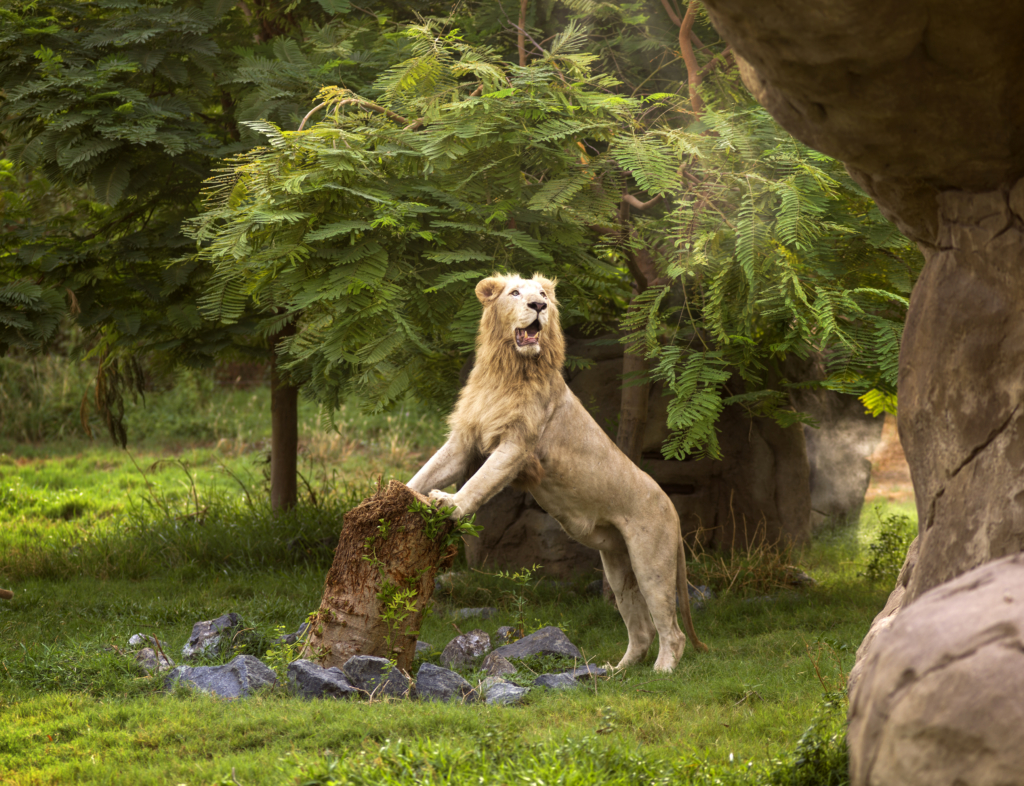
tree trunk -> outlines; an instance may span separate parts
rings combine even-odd
[[[428,499],[393,479],[386,488],[379,488],[375,494],[346,514],[334,561],[326,580],[323,597],[302,656],[321,662],[325,668],[340,667],[353,655],[368,655],[396,659],[398,668],[408,671],[411,667],[423,614],[433,592],[436,572],[449,566],[457,553],[457,547],[449,541],[455,524],[448,518],[432,525],[410,508],[416,500],[428,505]]]
[[[632,384],[638,374],[649,372],[650,362],[641,355],[627,351],[623,358],[623,387],[616,443],[620,450],[636,464],[640,464],[648,412],[648,404],[650,389],[650,382],[638,385]]]
[[[298,404],[298,388],[290,384],[278,371],[277,345],[280,339],[295,334],[295,325],[288,325],[271,340],[271,469],[270,473],[271,487],[271,510],[276,513],[290,509],[297,503]]]

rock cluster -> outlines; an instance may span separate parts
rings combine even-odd
[[[414,679],[384,658],[361,655],[351,656],[342,667],[326,668],[310,660],[298,659],[287,665],[287,686],[293,694],[307,699],[388,698],[464,703],[483,701],[490,704],[513,704],[522,700],[535,687],[561,690],[577,687],[580,681],[606,675],[606,669],[587,664],[559,673],[541,674],[528,685],[517,685],[505,679],[520,672],[513,661],[540,655],[558,655],[582,660],[582,652],[556,627],[547,627],[513,642],[514,629],[507,626],[496,631],[495,642],[507,642],[492,651],[491,636],[479,629],[453,638],[439,657],[444,666],[423,661]],[[175,665],[164,653],[166,643],[138,633],[128,641],[137,662],[150,674],[165,672],[164,683],[169,690],[179,685],[226,698],[243,698],[260,689],[279,685],[276,673],[252,655],[239,655],[227,664],[215,666]],[[225,634],[241,624],[237,614],[227,614],[217,619],[197,623],[183,652],[187,658],[212,657],[218,650]],[[488,675],[476,687],[453,669],[458,668],[478,669]],[[418,653],[434,651],[430,645],[419,641]],[[291,644],[290,636],[277,640]]]

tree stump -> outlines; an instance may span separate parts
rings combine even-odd
[[[429,499],[394,479],[346,514],[333,563],[326,580],[322,601],[314,618],[302,657],[320,662],[325,668],[340,667],[353,655],[371,655],[395,660],[399,669],[410,670],[424,613],[433,591],[436,572],[449,566],[457,553],[456,523],[436,511],[425,516],[411,510],[417,501],[428,507]]]

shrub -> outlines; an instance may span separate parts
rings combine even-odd
[[[894,583],[903,565],[908,550],[917,532],[916,524],[909,516],[900,514],[886,516],[880,520],[880,528],[875,540],[869,546],[869,559],[866,569],[860,575],[874,581]]]

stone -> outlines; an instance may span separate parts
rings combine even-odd
[[[274,643],[292,645],[296,644],[308,628],[309,623],[302,623],[295,633],[286,634],[277,638]]]
[[[822,388],[797,387],[791,390],[790,397],[796,409],[813,417],[818,426],[803,425],[809,469],[811,520],[812,529],[816,530],[824,526],[850,526],[858,523],[871,476],[872,467],[869,458],[881,440],[884,418],[871,416],[857,397]],[[826,378],[824,358],[819,355],[811,355],[807,359],[787,358],[785,365],[788,376],[797,381],[820,381]]]
[[[485,620],[494,616],[499,611],[494,607],[476,607],[474,608],[462,608],[454,610],[452,614],[455,619],[468,619],[478,617]]]
[[[893,590],[890,594],[884,608],[875,617],[866,636],[862,641],[857,651],[854,665],[848,677],[848,690],[851,694],[855,685],[863,671],[867,656],[876,637],[884,630],[890,626],[901,609],[906,595],[906,587],[913,570],[917,558],[919,539],[915,538],[911,544]]]
[[[189,639],[182,649],[183,660],[193,662],[202,657],[214,657],[230,649],[231,637],[240,624],[240,616],[234,613],[229,613],[212,620],[196,622]]]
[[[169,645],[165,642],[160,640],[156,637],[138,633],[131,636],[128,641],[129,648],[137,649],[145,647],[149,647],[160,650],[166,650]]]
[[[607,675],[607,669],[595,666],[590,664],[586,664],[563,673],[572,677],[577,681],[591,679]]]
[[[513,643],[495,649],[493,653],[508,660],[528,658],[534,655],[560,655],[582,659],[582,655],[579,649],[573,645],[561,630],[553,626],[547,626]]]
[[[509,705],[520,703],[529,692],[531,688],[518,686],[505,682],[499,682],[488,687],[485,694],[485,703],[491,705]]]
[[[518,629],[512,626],[500,626],[496,631],[492,639],[493,646],[501,646],[511,642],[518,638]]]
[[[325,669],[320,664],[304,659],[300,659],[288,664],[287,675],[290,690],[305,699],[322,698],[350,698],[358,696],[358,692],[348,681],[341,669],[334,667]]]
[[[176,684],[186,685],[204,692],[227,698],[238,698],[250,695],[255,690],[278,685],[277,677],[272,670],[252,655],[239,655],[229,663],[221,666],[178,666],[166,674],[165,685],[169,690]]]
[[[1019,274],[1024,260],[1024,233],[1018,220],[1009,225],[1004,193],[993,204],[990,193],[943,195],[939,200],[940,225],[950,230],[949,246],[927,252],[928,261],[913,291],[901,349],[898,429],[914,481],[920,543],[917,563],[907,588],[907,602],[980,564],[1024,550],[1024,366],[1024,278]]]
[[[416,678],[416,688],[417,694],[421,700],[464,703],[475,700],[478,695],[469,682],[453,671],[425,662],[419,668]]]
[[[357,655],[346,661],[342,669],[349,683],[362,694],[368,698],[397,697],[408,697],[415,689],[411,681],[399,668],[393,668],[387,659],[378,657]]]
[[[502,676],[516,673],[517,669],[510,661],[495,652],[490,652],[484,659],[479,669],[490,676]]]
[[[708,602],[714,598],[714,593],[707,585],[696,586],[688,584],[688,593],[690,600],[690,607],[693,612],[700,611],[705,608]],[[677,606],[679,602],[679,598],[677,596]]]
[[[151,674],[163,672],[175,668],[175,663],[162,651],[157,651],[150,647],[144,647],[136,653],[134,657],[135,661],[146,673]]]
[[[579,687],[578,681],[570,673],[559,673],[557,674],[543,674],[537,677],[533,682],[533,686],[543,687],[551,689],[560,690]]]
[[[958,784],[1018,784],[1024,771],[1024,748],[1019,741],[1024,722],[1024,566],[1024,553],[987,563],[920,595],[913,603],[905,604],[888,626],[876,634],[859,675],[850,688],[849,738],[851,786],[954,786]]]
[[[416,644],[416,649],[415,651],[417,656],[424,656],[428,654],[433,651],[433,646],[429,642],[418,640]]]
[[[472,663],[492,649],[489,635],[481,630],[477,629],[455,637],[446,645],[440,657],[441,664],[447,667],[457,667]]]
[[[1017,33],[1024,20],[1024,6],[981,0],[968,6],[951,2],[886,2],[866,17],[856,0],[838,0],[815,8],[787,0],[707,0],[711,20],[745,63],[742,74],[754,93],[784,127],[806,143],[845,162],[849,171],[904,233],[916,240],[927,261],[912,293],[902,340],[899,368],[899,433],[913,477],[920,529],[919,561],[905,593],[907,602],[977,566],[1024,549],[1024,377],[1024,232],[1019,213],[1024,207],[1024,148],[1017,141],[1024,123],[1024,101],[1003,99],[1019,93],[1024,56]],[[971,64],[963,72],[950,64]]]

